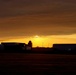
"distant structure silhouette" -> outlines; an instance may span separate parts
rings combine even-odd
[[[57,50],[68,51],[76,51],[76,44],[53,44],[53,49]]]
[[[4,50],[4,45],[0,44],[0,50]]]
[[[4,46],[4,50],[7,51],[18,51],[25,50],[26,46],[26,44],[24,43],[10,42],[3,42],[0,44]]]
[[[28,46],[32,48],[32,41],[29,41],[28,44]]]
[[[26,50],[32,50],[32,41],[29,41],[27,46]]]

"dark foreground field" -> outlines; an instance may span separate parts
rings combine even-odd
[[[2,74],[15,75],[19,74],[20,75],[76,75],[76,55],[72,55],[60,54],[40,54],[26,53],[0,53],[0,75]]]

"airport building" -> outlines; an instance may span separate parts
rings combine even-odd
[[[27,44],[23,43],[11,42],[2,42],[0,45],[0,51],[7,51],[5,52],[10,51],[8,52],[15,51],[25,51],[32,50],[32,45],[31,41]]]
[[[60,50],[65,51],[63,50],[68,51],[75,51],[76,49],[76,44],[53,44],[53,49],[56,50]]]
[[[9,51],[16,50],[25,50],[26,44],[25,43],[21,43],[9,42],[5,42],[0,44],[4,46],[4,50],[11,50]]]

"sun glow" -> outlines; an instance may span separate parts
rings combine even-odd
[[[53,47],[51,46],[55,43],[75,43],[76,45],[76,34],[72,34],[74,35],[57,35],[43,36],[36,35],[32,36],[28,36],[24,37],[26,36],[22,37],[21,37],[13,39],[8,39],[7,41],[7,39],[3,41],[0,42],[19,42],[26,43],[27,44],[29,40],[31,40],[33,44],[33,47],[38,47],[36,46],[43,47]]]
[[[35,38],[39,38],[38,34],[37,36],[36,34]]]
[[[39,46],[43,46],[41,45],[43,41],[43,38],[40,36],[37,35],[32,38],[33,44],[35,47]]]

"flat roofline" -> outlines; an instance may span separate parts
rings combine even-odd
[[[76,45],[75,43],[66,43],[64,44],[52,44],[55,45]]]
[[[24,44],[26,43],[14,42],[1,42],[1,44]]]
[[[3,43],[22,43],[20,42],[0,42]]]

